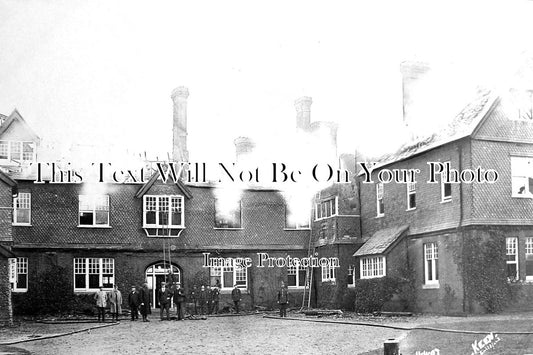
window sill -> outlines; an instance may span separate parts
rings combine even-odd
[[[355,284],[347,284],[347,287],[350,288],[355,288]]]
[[[167,226],[149,225],[143,225],[142,228],[149,229],[185,229],[185,226],[183,225],[178,225],[180,226],[175,225],[171,226]]]
[[[384,214],[379,214],[381,215],[376,215],[375,218],[378,219],[376,218],[381,218],[385,216]]]
[[[112,227],[108,225],[79,225],[76,227],[81,228],[90,228],[107,229],[111,229]]]
[[[92,294],[98,291],[100,290],[98,289],[92,289],[86,290],[88,289],[78,290],[74,289],[74,293],[81,294]],[[113,289],[111,288],[104,288],[101,290],[106,291],[110,291]]]
[[[242,230],[245,228],[240,227],[236,228],[226,227],[213,227],[214,230]]]
[[[439,202],[442,204],[447,203],[452,201],[452,199],[450,198],[446,198],[448,199],[444,199]]]
[[[30,223],[12,223],[12,226],[30,227],[32,227],[32,224]]]
[[[15,293],[25,293],[29,290],[25,289],[13,289],[12,292]]]
[[[385,277],[387,275],[381,275],[379,276],[373,276],[361,277],[361,279],[373,279]]]
[[[333,215],[326,217],[319,218],[314,220],[314,222],[317,222],[322,220],[329,219],[335,217],[337,217],[337,214],[333,214]]]
[[[300,290],[304,290],[305,288],[305,286],[287,286],[288,290],[296,290],[294,291]]]
[[[416,207],[412,208],[407,208],[406,211],[415,211],[416,209]]]
[[[533,198],[533,194],[524,194],[520,195],[514,195],[510,196],[513,198],[526,199],[531,199]]]
[[[436,284],[424,284],[422,285],[422,289],[438,289],[440,288],[440,284],[438,283],[434,283]]]
[[[327,283],[336,284],[336,281],[333,279],[328,279],[324,280],[323,278],[322,283]]]
[[[220,288],[220,294],[226,294],[231,295],[232,292],[234,288]],[[241,292],[241,294],[248,294],[248,290],[245,288],[239,288],[239,289]]]
[[[285,228],[282,230],[287,231],[296,231],[301,230],[308,231],[312,228],[306,227],[308,228]]]

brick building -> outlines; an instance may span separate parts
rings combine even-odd
[[[401,270],[408,270],[415,282],[415,310],[427,312],[480,312],[479,290],[481,280],[473,280],[476,269],[483,278],[490,277],[482,269],[489,270],[493,265],[506,270],[508,285],[520,287],[521,296],[508,307],[520,309],[531,309],[533,270],[533,196],[530,192],[533,173],[533,122],[531,118],[531,91],[513,90],[499,94],[493,92],[480,90],[475,99],[460,112],[446,128],[425,136],[420,136],[394,153],[383,158],[374,166],[371,174],[372,182],[365,183],[366,174],[359,173],[361,192],[361,229],[365,244],[354,254],[358,262],[358,277],[407,276]],[[379,182],[378,173],[387,181],[390,175],[383,171],[407,171],[419,168],[415,184],[401,177],[387,183]],[[468,171],[462,177],[464,181],[473,179],[478,169],[494,169],[489,174],[481,174],[482,179],[495,180],[494,170],[499,176],[496,182],[453,183],[453,179],[461,179],[461,175],[454,172]],[[491,240],[497,245],[499,256],[491,260],[483,259],[482,252]],[[437,173],[432,175],[429,162],[435,162]],[[451,167],[449,172],[439,170],[447,164]]]

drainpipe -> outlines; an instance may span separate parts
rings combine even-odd
[[[466,292],[465,277],[464,262],[465,256],[464,247],[465,243],[464,242],[465,238],[464,233],[462,230],[463,212],[463,186],[461,182],[459,185],[459,219],[457,229],[458,233],[461,233],[462,243],[462,249],[463,261],[462,259],[463,267],[462,274],[463,302],[463,313],[466,313],[467,308],[466,301]],[[462,144],[459,144],[458,151],[459,158],[459,162],[458,171],[461,172],[462,170],[462,163],[463,155]]]

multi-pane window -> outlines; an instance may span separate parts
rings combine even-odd
[[[332,265],[323,265],[321,270],[322,272],[322,282],[329,282],[327,281],[335,282],[336,280],[336,267]]]
[[[226,203],[222,203],[222,200],[216,199],[215,202],[215,228],[241,228],[241,204],[239,200],[236,203],[229,205]]]
[[[512,186],[512,197],[533,197],[533,158],[525,157],[511,157],[511,164]]]
[[[318,220],[330,217],[336,215],[337,215],[337,197],[335,197],[323,201],[317,202],[315,205],[315,220]]]
[[[183,227],[184,216],[183,197],[175,195],[167,196],[150,196],[146,195],[142,198],[144,199],[143,212],[143,221],[144,227],[151,228],[159,228],[163,227],[170,228],[174,228]]]
[[[89,291],[96,290],[100,287],[111,289],[114,283],[114,259],[110,258],[74,258],[74,291]]]
[[[17,257],[16,260],[15,272],[16,272],[15,278],[13,286],[13,292],[26,292],[28,289],[28,259],[24,257]]]
[[[411,210],[416,208],[416,182],[407,182],[407,210]]]
[[[451,201],[452,197],[452,186],[451,182],[448,182],[448,175],[446,170],[444,170],[441,174],[441,202]]]
[[[17,161],[35,161],[35,143],[28,141],[0,141],[0,159],[5,159]]]
[[[296,266],[291,266],[287,267],[287,286],[290,287],[304,287],[306,283],[306,269],[302,267],[299,265],[294,265]]]
[[[386,265],[385,256],[370,256],[368,257],[364,257],[360,259],[360,271],[361,275],[361,279],[382,277],[386,275]]]
[[[519,279],[518,268],[518,237],[506,237],[506,259],[507,273],[507,277],[509,281],[515,281]]]
[[[79,226],[109,226],[109,195],[79,195]]]
[[[237,266],[232,266],[210,267],[210,273],[211,285],[215,285],[217,281],[219,281],[223,289],[232,289],[236,283],[238,288],[247,289],[247,268],[236,265]]]
[[[424,244],[424,274],[425,284],[429,285],[432,284],[439,284],[438,267],[438,246],[436,242],[428,243]]]
[[[13,204],[14,208],[13,217],[13,224],[31,224],[31,193],[19,192],[17,196],[14,199]]]
[[[383,183],[377,183],[376,186],[376,206],[377,216],[379,217],[384,215],[384,201],[383,199],[384,187]]]
[[[526,239],[525,248],[526,270],[526,281],[533,281],[533,237],[527,237]]]

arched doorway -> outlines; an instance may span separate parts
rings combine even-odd
[[[158,262],[148,266],[146,269],[145,274],[146,281],[148,285],[152,292],[152,306],[158,308],[159,308],[159,303],[157,299],[157,294],[160,288],[162,282],[168,282],[172,281],[181,283],[181,273],[179,268],[175,265],[171,264],[167,262]],[[169,275],[172,270],[173,277],[172,275],[173,280],[169,280]]]

